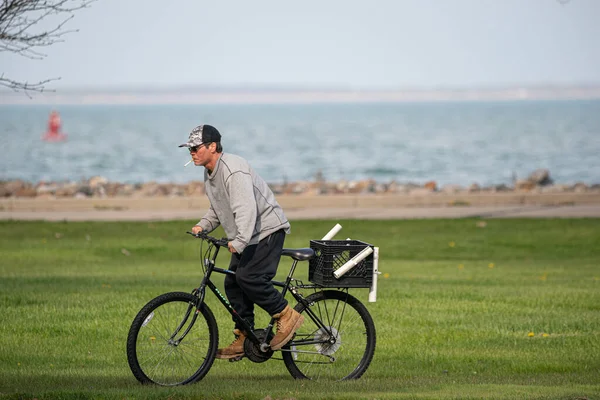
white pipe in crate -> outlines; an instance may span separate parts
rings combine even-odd
[[[329,240],[333,238],[342,228],[342,226],[338,223],[321,239],[324,240]]]
[[[375,247],[374,249],[373,270],[372,285],[370,289],[369,294],[368,301],[371,302],[376,302],[377,294],[377,281],[379,273],[378,268],[379,251],[379,247]]]
[[[335,271],[333,273],[334,277],[338,279],[364,259],[372,253],[373,253],[373,249],[369,246],[364,249],[351,259]]]

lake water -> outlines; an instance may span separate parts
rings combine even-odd
[[[0,106],[0,180],[21,179],[32,182],[43,180],[79,180],[99,175],[114,181],[134,183],[151,181],[180,183],[202,179],[202,168],[182,166],[189,160],[188,151],[177,147],[187,139],[192,128],[203,123],[212,124],[220,130],[225,151],[241,155],[269,182],[312,180],[319,171],[327,181],[373,178],[379,182],[420,183],[434,179],[438,184],[483,185],[511,183],[513,174],[522,179],[537,168],[548,168],[557,183],[600,183],[600,101],[522,101],[518,102],[476,102],[365,104],[261,105],[128,105],[109,106],[91,105],[50,107],[46,106]],[[60,113],[68,141],[56,143],[42,142],[49,114],[54,108]]]

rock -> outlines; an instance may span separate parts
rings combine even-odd
[[[159,184],[159,189],[158,194],[161,196],[169,196],[173,190],[174,184],[167,183],[169,184]]]
[[[406,185],[402,185],[395,181],[391,181],[387,186],[386,191],[390,193],[401,193],[405,194],[408,193],[408,189]]]
[[[311,187],[301,194],[309,196],[321,195],[320,189],[317,187]]]
[[[95,197],[103,198],[107,197],[107,195],[105,187],[102,185],[100,184],[93,188],[93,192]]]
[[[58,189],[58,185],[57,185],[53,183],[45,184],[47,183],[40,183],[36,188],[37,195],[40,196],[48,194],[54,195],[57,189]]]
[[[25,187],[16,190],[13,195],[16,197],[36,197],[37,193],[36,189],[32,187]]]
[[[506,192],[511,191],[511,188],[504,184],[499,184],[501,185],[496,185],[492,187],[492,192]]]
[[[268,185],[272,192],[276,195],[282,194],[283,192],[283,185],[277,184],[268,184]]]
[[[412,196],[430,195],[434,193],[434,191],[430,188],[424,187],[420,187],[422,188],[415,188],[411,190],[410,190],[409,194]]]
[[[60,186],[56,189],[55,194],[58,197],[73,197],[77,191],[78,185],[75,183],[70,182]]]
[[[159,186],[156,182],[152,181],[141,185],[141,187],[137,190],[136,194],[145,197],[149,197],[156,196],[158,195],[160,190]]]
[[[545,186],[553,183],[552,179],[550,177],[550,173],[548,169],[538,169],[531,173],[527,180],[535,184],[536,185]]]
[[[349,188],[349,183],[345,180],[339,180],[335,185],[335,191],[338,193],[347,193]]]
[[[422,186],[411,182],[401,184],[394,180],[388,183],[377,182],[373,179],[349,181],[342,179],[337,182],[328,182],[321,180],[302,181],[268,184],[276,195],[324,195],[347,194],[363,195],[374,194],[409,194],[414,196],[427,195],[438,191],[449,194],[481,192],[490,194],[500,192],[516,191],[534,193],[595,193],[600,192],[600,184],[587,184],[581,181],[571,185],[547,183],[552,181],[547,170],[538,170],[528,179],[518,180],[510,187],[504,184],[482,187],[475,182],[466,188],[455,184],[447,184],[439,189],[436,181],[428,181]],[[57,198],[72,197],[76,198],[99,197],[163,197],[201,196],[205,194],[204,181],[192,181],[184,184],[151,182],[131,184],[112,182],[103,177],[96,176],[90,179],[77,182],[40,182],[34,185],[20,180],[0,181],[0,197],[24,197]],[[545,183],[539,185],[537,181]]]
[[[380,183],[377,183],[374,189],[376,194],[386,193],[388,190],[388,185]]]
[[[436,191],[437,189],[437,183],[434,181],[429,181],[424,184],[424,188],[429,189],[432,191]]]
[[[4,182],[3,181],[0,185],[0,197],[10,197],[12,194],[12,192],[7,189],[4,184]]]
[[[170,189],[169,197],[181,197],[185,195],[186,186],[177,185],[173,185]]]
[[[0,197],[7,197],[16,196],[16,193],[21,192],[25,192],[33,188],[30,183],[19,180],[15,180],[13,181],[5,181],[1,182],[0,187]],[[28,197],[30,196],[25,196]]]
[[[197,195],[195,194],[201,195],[205,194],[204,183],[205,182],[199,181],[192,181],[187,184],[186,189],[186,195],[190,196],[193,195]]]
[[[125,185],[120,185],[118,186],[114,195],[117,196],[123,196],[128,197],[133,195],[135,191],[135,189],[134,185],[130,184],[123,184]]]
[[[527,191],[527,192],[531,191],[536,187],[536,183],[532,181],[528,180],[517,180],[515,183],[515,190],[520,191]]]
[[[105,191],[107,197],[114,197],[119,193],[120,189],[123,185],[122,183],[112,182],[108,182],[108,183],[101,185],[104,187]]]
[[[575,193],[582,193],[587,192],[589,188],[588,187],[585,183],[581,182],[579,182],[575,184],[572,189]]]
[[[480,185],[476,183],[473,183],[469,186],[468,191],[471,192],[477,192],[481,191],[481,189]]]
[[[348,192],[354,194],[375,193],[375,186],[376,182],[373,180],[362,180],[360,181],[351,181],[348,186]]]
[[[566,185],[559,185],[553,184],[555,185],[550,185],[544,186],[540,188],[541,193],[562,193],[566,192],[570,190],[568,186]]]
[[[94,189],[100,185],[105,185],[108,183],[108,179],[104,177],[100,176],[94,176],[88,180],[88,185],[93,189]]]
[[[305,193],[308,189],[311,186],[306,182],[297,182],[299,183],[288,185],[292,187],[291,193],[296,195]]]
[[[464,191],[464,189],[462,186],[454,184],[447,184],[442,187],[441,192],[448,194],[453,194],[458,193]]]
[[[93,196],[94,192],[92,188],[87,184],[83,184],[78,187],[76,191],[76,195],[78,194],[83,195],[87,197],[89,197]]]
[[[322,195],[326,195],[331,193],[332,191],[331,186],[326,182],[317,182],[316,184],[317,194]]]
[[[158,186],[157,196],[169,196],[171,193],[174,185],[172,184],[166,183],[168,184],[163,183],[159,183]]]

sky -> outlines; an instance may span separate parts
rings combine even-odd
[[[5,52],[0,53],[0,73],[9,78],[31,82],[60,77],[52,86],[56,88],[181,87],[196,85],[224,86],[317,87],[367,89],[428,88],[468,88],[504,86],[600,84],[600,0],[306,0],[302,1],[258,0],[201,1],[197,0],[98,0],[88,9],[77,11],[66,28],[80,30],[64,36],[64,41],[42,50],[47,56],[41,60],[33,60]],[[41,30],[51,24],[40,24]]]

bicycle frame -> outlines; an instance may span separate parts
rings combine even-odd
[[[217,267],[215,263],[220,247],[216,244],[216,248],[211,258],[204,260],[206,271],[200,285],[191,293],[199,297],[197,308],[204,302],[207,287],[211,290],[219,301],[228,311],[234,320],[247,334],[246,336],[254,343],[258,345],[264,350],[268,350],[268,335],[275,323],[275,319],[271,318],[270,322],[264,330],[264,334],[261,340],[254,332],[248,322],[237,313],[231,304],[211,280],[211,275],[214,272],[226,275],[235,275],[234,271]],[[298,289],[317,289],[321,287],[313,284],[309,285],[301,284],[297,286],[291,286],[292,281],[294,280],[293,276],[299,260],[294,259],[291,268],[284,282],[272,280],[273,285],[280,288],[283,297],[289,291],[296,301],[306,304],[304,296],[298,292]],[[318,327],[325,330],[328,334],[332,335],[331,327],[326,326],[314,312],[308,306],[306,310],[308,316],[313,320]],[[317,344],[322,342],[315,340],[309,341],[302,341],[302,344]],[[197,311],[191,324],[183,335],[185,336],[195,321],[197,315]],[[188,311],[181,325],[184,325],[189,315]],[[180,326],[174,335],[182,328]],[[343,289],[348,293],[348,288]],[[294,344],[293,340],[290,344]]]

